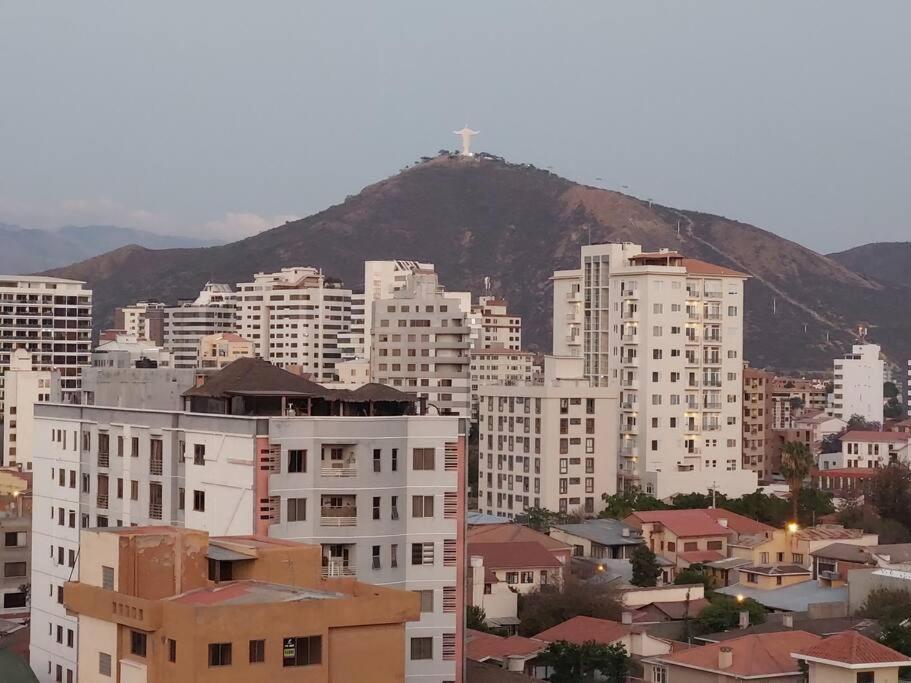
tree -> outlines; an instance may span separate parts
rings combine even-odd
[[[486,622],[486,612],[482,607],[473,605],[467,605],[466,608],[465,627],[470,629],[487,632],[488,628]]]
[[[754,625],[764,623],[766,610],[760,603],[748,598],[741,601],[721,594],[716,594],[711,600],[710,604],[703,608],[698,617],[697,622],[706,633],[712,633],[726,630],[735,627],[739,624],[740,612],[746,610],[749,614],[749,624]]]
[[[903,589],[878,588],[871,591],[863,605],[857,613],[858,616],[877,620],[886,623],[900,623],[911,617],[911,591]]]
[[[518,616],[520,620],[519,633],[524,636],[532,636],[559,624],[575,616],[586,616],[619,621],[622,611],[614,589],[604,584],[583,582],[572,576],[565,578],[562,587],[547,585],[526,594],[518,596]]]
[[[911,655],[911,626],[893,622],[885,625],[879,639],[880,643],[910,657]]]
[[[797,441],[789,441],[784,444],[781,456],[781,461],[779,470],[782,476],[789,482],[790,496],[792,504],[793,520],[797,522],[799,510],[799,493],[802,483],[809,475],[815,463],[812,453],[805,443]]]
[[[645,587],[652,587],[657,585],[657,579],[661,573],[655,553],[645,544],[639,544],[630,556],[630,560],[632,567],[632,576],[631,583],[636,586]]]
[[[894,463],[879,471],[872,480],[869,499],[871,503],[882,517],[895,520],[907,527],[911,527],[911,470],[905,463]]]
[[[842,443],[841,439],[842,433],[832,433],[824,436],[821,441],[821,453],[840,453],[842,450]]]
[[[672,497],[671,501],[674,509],[703,509],[712,507],[713,501],[711,493],[706,494],[693,492],[686,494],[678,494]],[[723,494],[717,493],[715,497],[715,505],[721,507],[727,499]]]
[[[805,526],[810,526],[815,525],[818,520],[824,516],[834,513],[835,509],[832,493],[812,488],[801,488],[798,494],[798,515],[797,519],[799,523]]]
[[[607,681],[611,683],[623,683],[627,678],[630,661],[624,645],[619,643],[609,645],[592,641],[576,644],[565,641],[555,641],[540,656],[542,663],[554,670],[548,679],[552,683],[574,683],[600,681]]]
[[[551,511],[546,508],[536,507],[526,508],[524,515],[524,521],[525,525],[537,531],[547,534],[551,526],[557,522],[558,514]]]
[[[699,564],[695,564],[677,572],[674,582],[677,585],[685,585],[702,583],[707,591],[713,587],[713,581],[711,576],[707,574],[703,565]]]
[[[894,397],[887,399],[884,405],[884,418],[893,419],[900,418],[903,413],[902,405],[898,399]]]
[[[896,398],[899,396],[899,390],[895,383],[891,382],[884,382],[883,387],[883,395],[885,399]]]
[[[788,502],[777,497],[756,491],[736,499],[725,500],[720,507],[743,515],[772,526],[781,527],[789,520],[789,507]]]
[[[605,503],[605,507],[598,517],[604,518],[623,519],[635,511],[644,511],[670,509],[668,505],[650,495],[643,493],[637,489],[610,495],[602,493],[602,499]]]
[[[846,431],[881,431],[881,423],[874,421],[868,421],[862,416],[858,414],[854,414],[848,419]]]

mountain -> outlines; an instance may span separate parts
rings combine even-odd
[[[854,338],[851,329],[862,322],[872,326],[872,337],[897,359],[911,358],[911,316],[895,314],[906,309],[911,290],[863,277],[831,259],[754,226],[718,216],[656,205],[615,192],[581,185],[528,165],[512,164],[488,155],[466,158],[441,154],[380,182],[319,213],[230,244],[202,249],[151,250],[132,245],[47,274],[87,281],[95,290],[96,326],[109,326],[113,307],[152,295],[169,300],[194,295],[207,280],[234,283],[248,279],[253,272],[297,264],[318,266],[354,287],[362,285],[364,259],[411,258],[435,263],[448,289],[483,291],[484,276],[491,277],[492,291],[508,299],[512,308],[523,316],[526,346],[545,351],[550,349],[552,295],[548,281],[554,269],[578,267],[579,247],[586,242],[636,241],[648,249],[666,247],[751,274],[746,287],[746,358],[755,366],[779,369],[831,369],[832,358],[848,351]]]
[[[112,226],[67,226],[50,230],[33,229],[0,223],[0,273],[9,274],[27,273],[57,267],[132,244],[158,249],[174,247],[198,247],[212,245],[213,241],[170,235],[162,235],[142,230]]]
[[[863,245],[837,253],[829,254],[829,257],[854,271],[865,275],[881,282],[896,284],[907,287],[911,287],[911,242],[883,242]]]

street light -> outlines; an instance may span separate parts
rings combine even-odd
[[[796,533],[799,529],[799,525],[795,522],[791,522],[787,524],[787,531],[791,533]]]

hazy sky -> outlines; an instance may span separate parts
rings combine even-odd
[[[0,0],[0,221],[38,227],[72,223],[112,223],[169,232],[198,232],[233,238],[320,210],[420,157],[458,144],[451,132],[466,123],[480,131],[476,148],[534,164],[577,180],[618,189],[674,206],[709,211],[748,221],[822,251],[882,240],[911,240],[911,72],[911,1],[816,0],[556,1],[521,0],[344,2],[191,0],[142,2],[86,0]]]

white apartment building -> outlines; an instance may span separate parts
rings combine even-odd
[[[411,414],[414,399],[388,387],[372,385],[353,391],[332,391],[257,359],[240,359],[185,393],[185,410],[155,410],[97,406],[43,405],[37,410],[32,595],[31,666],[41,682],[55,681],[56,672],[76,671],[77,623],[62,606],[62,584],[78,578],[79,528],[159,524],[202,529],[213,535],[257,534],[321,544],[323,551],[323,570],[326,575],[356,576],[361,581],[422,592],[422,620],[407,625],[406,637],[433,637],[433,659],[410,659],[410,648],[405,652],[407,679],[416,683],[455,681],[456,624],[463,598],[461,594],[464,482],[464,431],[455,417]]]
[[[373,317],[371,363],[371,377],[373,381],[416,393],[441,414],[468,417],[470,409],[469,374],[469,330],[462,296],[445,293],[439,283],[436,273],[418,271],[409,276],[404,287],[395,291],[391,298],[373,301]]]
[[[146,338],[138,338],[134,335],[117,335],[114,339],[101,342],[93,351],[91,361],[92,367],[130,367],[141,361],[149,361],[159,367],[170,367],[172,363],[172,354],[165,348]]]
[[[714,488],[733,497],[755,490],[756,473],[742,469],[741,444],[743,313],[743,286],[747,276],[736,271],[682,256],[672,251],[642,252],[640,245],[625,243],[582,246],[581,269],[554,273],[554,348],[584,359],[584,375],[596,386],[620,384],[620,437],[619,488],[637,487],[659,497]]]
[[[334,366],[341,358],[337,337],[348,330],[352,295],[351,291],[327,282],[321,271],[310,267],[289,267],[273,273],[256,273],[252,282],[237,284],[237,330],[240,335],[253,342],[255,354],[283,368],[294,369],[319,381],[333,381],[338,377]]]
[[[839,359],[834,359],[834,384],[832,414],[848,422],[853,415],[860,415],[866,420],[883,424],[883,384],[884,362],[880,357],[880,346],[873,344],[862,344],[852,346],[852,352]]]
[[[426,272],[434,271],[434,264],[408,260],[389,260],[387,261],[365,261],[364,268],[363,319],[363,329],[364,333],[362,357],[369,359],[371,354],[373,322],[373,302],[390,298],[395,291],[404,287],[411,274],[418,270]]]
[[[582,375],[582,358],[545,357],[543,381],[510,385],[484,385],[479,387],[479,465],[478,508],[483,513],[510,518],[534,506],[564,512],[580,511],[594,515],[603,508],[602,494],[614,494],[617,486],[618,389],[615,384],[593,387]]]
[[[195,300],[180,303],[175,307],[169,307],[164,310],[164,345],[173,355],[173,367],[189,369],[198,367],[199,342],[202,337],[218,333],[235,331],[235,305],[236,295],[229,284],[207,283]]]
[[[365,326],[365,293],[351,293],[350,314],[346,330],[338,334],[338,346],[342,362],[358,360],[365,360],[367,356],[366,350],[368,333]]]
[[[60,387],[64,400],[72,400],[79,395],[81,367],[88,365],[91,348],[92,318],[92,291],[85,288],[85,282],[49,277],[12,275],[0,277],[0,402],[2,402],[2,377],[10,367],[14,350],[21,347],[31,353],[35,370],[58,370]]]
[[[469,317],[469,326],[471,330],[471,337],[472,349],[481,349],[500,348],[514,350],[521,350],[521,317],[509,314],[507,302],[492,296],[481,296],[476,304],[472,305]]]
[[[472,416],[476,421],[478,414],[478,391],[481,386],[502,384],[507,385],[532,382],[535,372],[535,354],[518,350],[502,348],[491,348],[479,349],[475,348],[469,352],[470,362],[470,372]]]
[[[28,471],[32,469],[33,438],[34,426],[34,405],[39,402],[49,402],[52,398],[52,392],[58,381],[54,370],[34,370],[32,354],[24,349],[20,348],[13,352],[9,370],[5,373],[5,400],[2,407],[3,421],[3,465]]]
[[[115,308],[113,319],[113,328],[140,339],[145,339],[163,345],[163,324],[165,304],[155,300],[144,300],[128,306]]]

